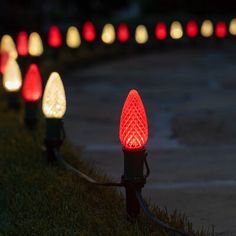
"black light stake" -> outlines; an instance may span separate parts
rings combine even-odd
[[[128,218],[132,220],[136,218],[139,214],[140,208],[138,200],[136,196],[136,192],[140,193],[146,182],[146,178],[148,174],[144,175],[144,163],[146,163],[146,158],[147,154],[144,146],[148,139],[148,124],[145,109],[141,99],[137,91],[135,90],[131,90],[128,95],[126,99],[125,103],[123,107],[120,122],[120,127],[119,134],[120,140],[123,146],[124,158],[124,174],[122,177],[122,183],[124,184],[126,191],[126,206],[127,210]]]
[[[62,81],[59,74],[56,72],[52,72],[47,82],[44,93],[43,98],[42,110],[46,118],[46,131],[45,144],[47,155],[48,161],[51,162],[56,161],[55,150],[59,151],[59,149],[63,142],[64,138],[63,120],[62,120],[66,110],[66,100],[64,88]]]
[[[38,108],[39,104],[42,94],[42,80],[40,72],[38,66],[35,64],[31,64],[28,69],[25,76],[22,91],[22,96],[25,103],[25,109],[24,122],[27,127],[32,128],[30,129],[35,128],[36,125],[38,120]]]

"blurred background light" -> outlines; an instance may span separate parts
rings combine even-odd
[[[22,94],[24,101],[29,102],[36,102],[41,98],[42,94],[42,80],[40,72],[38,66],[35,64],[31,64],[28,69],[25,76],[23,85],[22,90]]]
[[[23,31],[22,31],[18,33],[16,41],[17,50],[19,55],[22,56],[27,56],[28,54],[28,36],[27,32]]]
[[[229,30],[230,34],[236,36],[236,18],[233,18],[230,22],[229,26]]]
[[[138,44],[145,44],[148,40],[148,32],[146,26],[142,25],[138,25],[136,28],[135,33],[135,39]]]
[[[198,26],[196,21],[195,20],[191,20],[187,22],[186,29],[186,33],[188,37],[192,38],[197,36],[198,34]]]
[[[116,36],[115,31],[115,29],[113,25],[108,23],[109,24],[105,24],[103,28],[101,37],[102,41],[106,44],[112,44],[115,40]]]
[[[29,37],[29,50],[28,50],[30,55],[33,56],[40,56],[42,55],[44,50],[42,41],[40,35],[36,32],[32,32]]]
[[[175,40],[179,39],[183,37],[183,29],[181,23],[179,21],[176,21],[172,22],[172,23],[170,27],[170,34],[171,38],[175,39]]]
[[[15,59],[10,57],[7,63],[5,71],[3,75],[3,85],[6,91],[11,92],[15,92],[19,91],[22,85],[22,77],[20,69]]]
[[[158,40],[163,40],[167,38],[167,27],[165,23],[163,22],[159,22],[156,24],[155,31],[155,35]]]
[[[0,53],[0,72],[2,75],[5,71],[6,66],[9,58],[9,56],[8,52],[3,51],[1,52]]]
[[[226,22],[220,21],[216,23],[215,28],[215,33],[216,37],[221,38],[222,38],[226,37],[227,33],[227,27],[225,23]]]
[[[208,38],[206,37],[211,37],[213,34],[214,30],[212,21],[208,20],[204,20],[202,23],[201,28],[201,34],[202,36]]]
[[[3,36],[1,40],[0,51],[3,52],[7,52],[11,58],[15,59],[19,56],[18,55],[15,44],[11,36],[7,34]]]
[[[122,23],[118,25],[117,32],[117,37],[118,41],[123,42],[123,43],[128,41],[130,38],[130,34],[129,29],[127,24],[123,23]]]
[[[94,26],[92,22],[88,21],[84,23],[83,28],[83,32],[82,30],[83,37],[85,41],[90,42],[94,41],[96,38],[96,31]]]
[[[60,47],[62,44],[62,37],[59,27],[55,25],[53,25],[49,28],[48,35],[48,43],[51,47],[56,48]]]
[[[68,47],[73,48],[78,48],[81,44],[81,39],[80,34],[77,28],[77,27],[74,26],[70,26],[67,31],[66,38],[66,43]]]

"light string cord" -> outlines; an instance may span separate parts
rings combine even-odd
[[[99,182],[90,177],[82,172],[75,168],[63,159],[56,148],[54,148],[53,151],[53,153],[56,159],[61,166],[67,170],[72,172],[73,173],[77,176],[85,180],[91,184],[97,185],[100,186],[107,186],[122,187],[123,185],[122,183],[104,182]]]
[[[192,235],[186,232],[182,231],[170,226],[167,224],[158,219],[150,210],[147,204],[143,198],[140,192],[137,191],[136,194],[136,196],[138,200],[139,204],[143,211],[147,216],[150,219],[155,223],[166,230],[176,233],[177,233],[183,236],[192,236]]]

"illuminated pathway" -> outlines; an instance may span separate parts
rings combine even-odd
[[[68,111],[65,120],[66,129],[68,138],[76,145],[83,148],[82,156],[93,165],[115,179],[119,180],[123,170],[123,160],[121,148],[118,138],[118,131],[120,114],[123,103],[130,89],[135,88],[139,90],[146,108],[149,120],[150,136],[147,148],[149,152],[148,160],[151,168],[151,174],[145,189],[145,195],[162,207],[166,206],[170,211],[176,208],[187,214],[196,227],[204,226],[209,228],[213,223],[218,234],[222,235],[236,235],[235,215],[236,209],[236,160],[235,156],[236,148],[232,139],[227,146],[227,139],[224,145],[211,143],[202,146],[198,145],[191,146],[179,144],[177,140],[171,138],[172,133],[171,124],[172,118],[179,114],[187,114],[207,112],[218,112],[227,116],[228,112],[235,110],[236,102],[236,48],[228,48],[224,51],[220,49],[216,50],[197,49],[199,50],[185,49],[173,50],[154,53],[102,64],[97,66],[72,72],[65,77],[66,90],[68,99]],[[231,130],[235,128],[230,126]]]

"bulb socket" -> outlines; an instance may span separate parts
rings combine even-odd
[[[122,177],[122,182],[125,187],[126,193],[126,204],[127,216],[128,220],[132,222],[135,221],[138,216],[140,212],[140,208],[138,200],[136,196],[136,192],[137,192],[141,193],[142,189],[144,186],[146,182],[146,180],[144,176],[144,161],[147,155],[146,149],[131,151],[123,149],[124,157],[124,173]]]
[[[19,110],[20,108],[20,101],[19,97],[20,97],[18,90],[17,92],[11,92],[7,93],[8,101],[8,107],[11,109],[15,110]]]
[[[24,118],[24,123],[28,128],[33,129],[36,127],[38,120],[38,102],[25,102],[25,108],[24,113],[25,111]]]
[[[51,118],[47,118],[46,121],[46,137],[44,143],[46,148],[47,158],[49,162],[53,162],[56,161],[55,150],[59,150],[62,144],[64,139],[64,135],[63,120],[61,119]]]
[[[122,177],[122,181],[127,182],[144,182],[145,184],[144,171],[144,160],[147,155],[147,153],[145,149],[138,150],[132,151],[124,149],[123,148],[124,158],[124,174]]]
[[[18,63],[21,69],[22,74],[24,75],[26,73],[28,66],[30,63],[31,62],[29,57],[28,55],[26,56],[19,56],[18,61]]]

